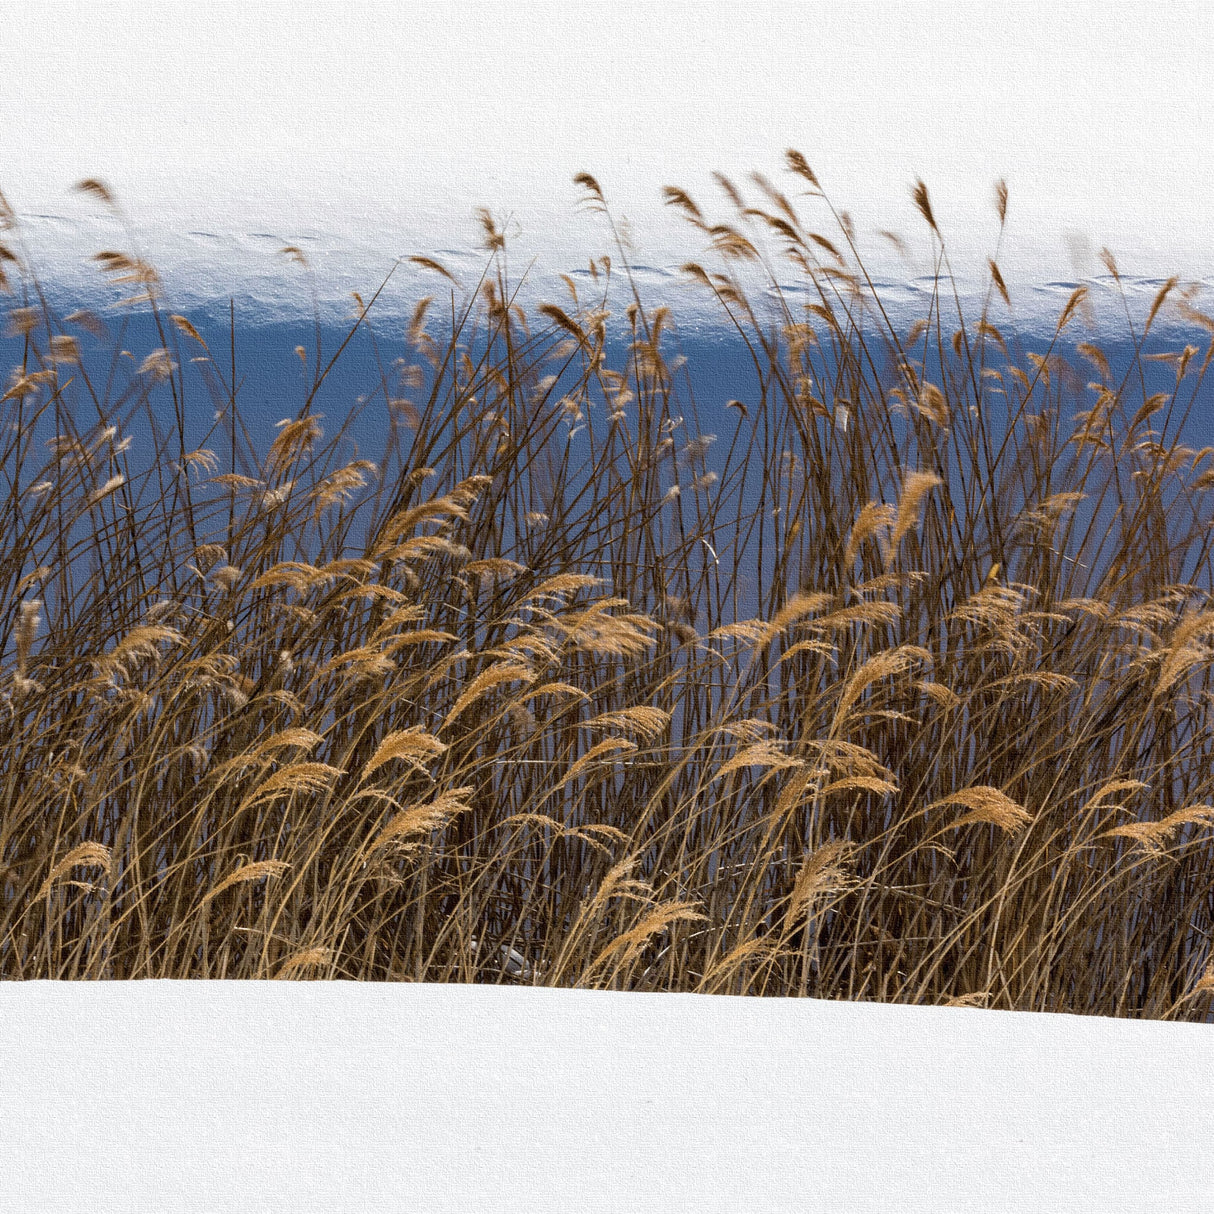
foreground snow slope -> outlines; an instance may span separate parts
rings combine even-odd
[[[641,1211],[1137,1211],[1211,1208],[1208,1147],[1214,1136],[1214,1030],[1198,1025],[884,1005],[450,985],[131,983],[0,983],[0,1208],[21,1212],[104,1211]]]

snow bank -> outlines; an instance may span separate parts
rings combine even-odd
[[[44,276],[74,291],[98,278],[86,258],[100,248],[140,246],[164,272],[180,307],[235,293],[275,314],[311,314],[311,293],[276,253],[286,243],[306,250],[323,297],[349,307],[348,291],[371,292],[399,255],[438,255],[474,284],[484,260],[474,208],[490,207],[511,239],[513,270],[532,268],[537,294],[561,300],[560,275],[613,248],[603,219],[580,210],[573,174],[592,172],[635,240],[634,258],[654,280],[703,255],[704,239],[663,203],[663,185],[687,188],[712,223],[736,221],[711,172],[721,169],[744,188],[748,201],[772,208],[746,175],[757,169],[790,194],[809,227],[835,240],[839,229],[821,200],[799,196],[805,183],[783,171],[784,148],[802,150],[837,207],[850,211],[869,272],[902,283],[931,272],[931,235],[909,197],[916,178],[927,181],[955,274],[986,289],[986,257],[994,254],[1027,319],[1055,320],[1061,303],[1045,284],[1104,275],[1098,249],[1111,247],[1124,274],[1138,280],[1214,280],[1214,168],[1192,151],[1214,140],[1205,54],[1214,36],[1214,9],[1202,3],[1038,3],[746,2],[654,4],[631,0],[593,7],[538,0],[504,9],[494,0],[448,0],[413,6],[384,1],[183,5],[159,0],[67,1],[51,6],[15,6],[5,15],[0,186],[25,220],[25,238]],[[111,183],[129,214],[130,230],[69,188],[96,175]],[[1011,193],[1006,236],[999,245],[993,186],[1005,177]],[[886,229],[907,239],[908,262],[879,234]],[[413,269],[412,296],[441,284]]]
[[[1214,1129],[1214,1033],[1202,1026],[961,1009],[452,985],[134,982],[90,984],[0,984],[0,1159],[7,1208],[27,1214],[85,1209],[137,1212],[417,1210],[466,1214],[475,1211],[742,1211],[1143,1211],[1205,1208],[1209,1203],[1208,1152]]]

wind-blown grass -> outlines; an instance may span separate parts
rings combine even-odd
[[[0,593],[7,641],[0,765],[0,975],[11,978],[266,977],[498,982],[905,1001],[1186,1019],[1207,1017],[1214,885],[1209,457],[1180,443],[1214,350],[1172,352],[1174,389],[1146,395],[1141,343],[1165,304],[1213,333],[1214,327],[1170,282],[1134,339],[1134,365],[1118,380],[1095,343],[1065,344],[1084,299],[1077,290],[1045,355],[1022,351],[991,319],[1011,302],[996,263],[982,314],[963,314],[925,187],[914,194],[939,258],[930,312],[901,332],[866,275],[845,213],[830,238],[808,230],[788,196],[757,175],[758,205],[722,178],[736,215],[717,224],[681,189],[666,196],[703,235],[707,254],[686,276],[714,298],[756,392],[720,411],[715,445],[669,344],[676,318],[636,293],[623,239],[592,265],[594,293],[524,311],[507,276],[503,237],[485,213],[486,276],[467,292],[431,257],[410,268],[447,292],[450,328],[436,338],[428,322],[447,306],[421,301],[369,408],[387,409],[386,443],[376,459],[342,459],[347,422],[330,433],[312,406],[333,363],[300,346],[312,382],[272,438],[244,430],[235,349],[215,349],[168,303],[154,270],[133,253],[103,252],[98,261],[155,320],[161,345],[128,357],[89,312],[62,316],[47,303],[6,206],[3,263],[24,354],[4,396]],[[216,424],[203,447],[185,441],[197,394],[186,365],[205,375]],[[794,263],[810,302],[776,290],[776,257]],[[804,158],[788,153],[797,188],[825,199]],[[153,436],[156,456],[136,463],[127,442],[134,426]],[[579,177],[592,209],[612,218],[597,182]],[[374,325],[373,301],[361,301],[352,331]],[[627,356],[612,367],[608,339],[623,334]]]

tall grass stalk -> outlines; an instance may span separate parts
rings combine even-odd
[[[153,319],[160,345],[124,359],[120,332],[49,305],[6,205],[2,268],[22,355],[3,396],[0,599],[5,638],[0,746],[0,974],[8,978],[324,978],[498,982],[935,1003],[1177,1019],[1208,1018],[1214,902],[1210,454],[1182,444],[1214,347],[1172,351],[1173,389],[1146,395],[1142,342],[1165,305],[1214,333],[1172,282],[1161,291],[1120,379],[1097,344],[1072,340],[1084,293],[1072,296],[1043,355],[1007,336],[1010,298],[996,262],[980,315],[961,307],[926,187],[914,192],[937,262],[936,292],[908,332],[895,323],[861,264],[850,219],[832,207],[803,156],[788,153],[789,178],[837,230],[812,232],[787,194],[756,174],[751,201],[722,177],[730,214],[718,221],[679,188],[666,197],[701,234],[706,254],[685,277],[714,300],[753,391],[708,415],[673,351],[676,317],[643,301],[599,183],[578,177],[613,246],[561,302],[523,310],[495,221],[485,212],[486,274],[472,291],[426,256],[404,267],[448,302],[421,301],[403,332],[386,332],[361,298],[347,340],[362,328],[390,357],[364,408],[385,411],[385,449],[372,459],[343,456],[355,415],[334,427],[313,406],[341,351],[299,350],[309,381],[275,434],[250,434],[241,415],[236,325],[222,350],[170,307],[154,269],[134,253],[102,252],[99,263]],[[203,406],[216,417],[210,440],[189,450],[186,420]],[[138,461],[126,443],[135,427],[154,439],[155,456]]]

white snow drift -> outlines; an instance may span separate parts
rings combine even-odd
[[[594,5],[451,0],[412,6],[389,2],[179,5],[161,0],[50,0],[5,11],[0,84],[0,187],[24,218],[24,237],[45,277],[77,290],[96,285],[88,254],[137,241],[164,273],[177,303],[184,307],[237,293],[273,313],[311,311],[311,294],[276,250],[291,243],[308,252],[324,302],[345,308],[351,289],[367,295],[400,255],[439,255],[474,284],[482,260],[474,208],[488,206],[510,234],[514,270],[530,269],[537,293],[560,301],[559,275],[612,248],[602,218],[579,212],[574,173],[594,173],[633,237],[634,255],[655,291],[682,262],[703,256],[704,241],[662,203],[663,185],[686,187],[715,223],[733,215],[711,172],[723,170],[760,201],[746,174],[756,169],[790,192],[810,227],[836,237],[830,212],[782,170],[785,147],[803,151],[837,206],[850,211],[869,270],[898,283],[931,272],[931,236],[909,198],[916,178],[927,181],[957,276],[982,287],[988,255],[996,254],[1022,315],[1056,318],[1066,293],[1034,289],[1105,274],[1097,252],[1107,245],[1131,279],[1214,281],[1214,163],[1197,152],[1214,140],[1214,112],[1207,100],[1214,9],[1202,3],[1017,3],[765,0]],[[81,177],[105,178],[124,202],[130,230],[69,189]],[[1004,177],[1012,191],[1007,232],[999,247],[992,187]],[[878,233],[897,231],[911,246],[908,262]],[[400,289],[414,299],[424,287],[401,274]]]
[[[243,1210],[297,1214],[413,1210],[432,1214],[648,1211],[759,1214],[830,1212],[1165,1211],[1210,1207],[1209,1147],[1214,1131],[1214,1034],[1204,1025],[805,1000],[591,992],[496,986],[326,983],[141,982],[0,984],[0,1160],[5,1208],[32,1214],[89,1209],[140,1214]]]

